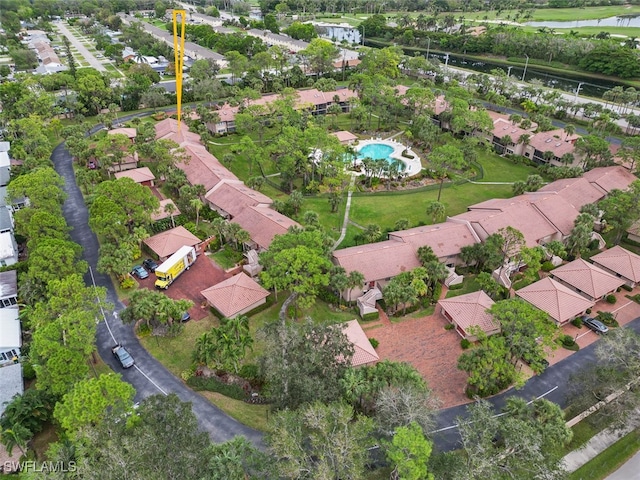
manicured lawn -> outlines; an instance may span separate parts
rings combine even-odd
[[[264,431],[266,430],[269,414],[269,407],[266,405],[252,405],[240,400],[232,399],[216,392],[201,391],[200,394],[227,414],[241,423],[257,430]]]
[[[446,298],[450,298],[462,295],[480,290],[480,286],[478,284],[476,280],[476,275],[465,275],[461,288],[447,291]]]
[[[179,336],[171,338],[167,337],[157,337],[147,336],[140,338],[140,341],[145,348],[173,374],[179,377],[182,372],[190,368],[192,364],[192,352],[197,338],[203,333],[218,325],[218,320],[211,315],[201,320],[187,322],[183,331]]]
[[[531,21],[560,21],[587,20],[605,18],[619,15],[636,14],[640,13],[640,6],[635,5],[626,7],[616,6],[609,6],[578,8],[561,8],[535,9],[533,13],[533,17]],[[499,19],[507,21],[507,17],[512,19],[518,12],[515,10],[505,10],[497,17],[495,11],[485,11],[464,13],[463,16],[467,19],[477,19],[482,20],[486,15],[489,20]]]
[[[242,253],[237,251],[228,245],[211,255],[214,261],[221,267],[226,270],[232,268],[239,262],[243,259]]]
[[[568,477],[569,480],[600,480],[605,478],[620,467],[640,449],[640,433],[636,430],[624,437],[571,474]]]

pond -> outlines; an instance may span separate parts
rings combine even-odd
[[[567,28],[590,27],[594,26],[599,27],[640,27],[640,15],[622,15],[603,19],[587,20],[563,21],[548,21],[528,22],[524,24],[527,26],[535,27],[560,28]]]

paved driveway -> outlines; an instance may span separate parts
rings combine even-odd
[[[132,325],[122,323],[117,312],[124,308],[118,298],[110,278],[96,271],[99,244],[95,235],[88,225],[88,212],[80,191],[75,182],[71,156],[65,148],[64,144],[60,144],[53,151],[51,159],[57,172],[62,176],[65,182],[64,189],[68,196],[63,206],[63,213],[68,224],[71,228],[71,240],[83,246],[83,258],[90,264],[91,272],[84,278],[89,286],[94,280],[96,285],[105,287],[107,291],[107,300],[115,306],[115,312],[105,312],[105,318],[98,326],[96,342],[100,356],[115,372],[122,373],[123,379],[135,387],[137,401],[158,393],[176,393],[182,401],[191,402],[194,413],[201,428],[208,433],[214,442],[224,442],[239,435],[245,437],[259,447],[263,447],[261,433],[243,425],[230,417],[189,388],[179,379],[174,376],[142,347],[133,332]],[[115,362],[110,350],[116,342],[124,344],[136,361],[136,367],[124,370]]]

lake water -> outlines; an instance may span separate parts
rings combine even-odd
[[[559,21],[550,21],[528,22],[524,24],[527,26],[535,27],[560,28],[567,28],[590,27],[594,26],[599,27],[640,27],[640,15],[625,15],[623,16],[618,16],[601,19],[591,20]]]

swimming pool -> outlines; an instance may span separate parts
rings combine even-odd
[[[357,159],[371,158],[375,160],[384,159],[389,163],[395,160],[390,156],[394,151],[394,147],[386,144],[378,143],[369,143],[360,148],[358,152]]]

